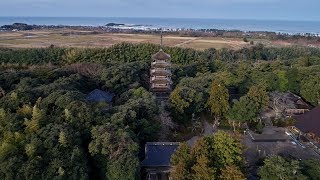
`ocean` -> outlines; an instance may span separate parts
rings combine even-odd
[[[158,28],[173,29],[179,29],[183,28],[188,29],[213,29],[230,30],[253,31],[265,31],[294,34],[306,34],[304,33],[320,34],[320,21],[295,21],[273,20],[246,20],[224,19],[194,19],[172,18],[143,18],[109,17],[103,18],[105,17],[0,17],[0,26],[15,23],[23,23],[39,25],[65,25],[102,26],[111,23],[127,24],[125,27],[133,27],[139,29],[154,29]]]

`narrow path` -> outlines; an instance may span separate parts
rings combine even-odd
[[[180,47],[187,44],[192,42],[193,41],[198,40],[203,38],[201,37],[199,38],[193,38],[189,40],[183,42],[175,45],[174,47]]]
[[[175,127],[175,125],[171,118],[170,113],[165,110],[166,102],[168,100],[159,100],[158,103],[160,104],[159,109],[160,113],[159,118],[160,124],[161,122],[161,127],[159,135],[159,141],[168,141],[168,137],[171,133],[171,129]]]
[[[203,135],[212,135],[216,130],[216,126],[215,126],[211,124],[206,121],[204,121],[204,131]]]
[[[202,134],[204,136],[212,135],[217,131],[217,127],[213,124],[211,124],[207,121],[204,121],[203,126],[204,129],[202,130],[204,130]],[[187,141],[187,142],[189,146],[193,146],[195,143],[199,138],[199,136],[195,136],[193,137]]]

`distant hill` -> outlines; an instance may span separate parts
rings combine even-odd
[[[32,27],[34,26],[23,23],[15,23],[11,25],[5,25],[0,27],[3,29],[12,30],[16,29],[17,30],[30,30],[34,28]]]
[[[106,24],[106,26],[124,26],[126,24],[116,23],[110,23]]]

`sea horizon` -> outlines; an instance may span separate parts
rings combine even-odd
[[[262,31],[293,34],[320,34],[320,21],[304,20],[294,20],[252,19],[232,19],[210,18],[173,18],[151,17],[60,17],[20,16],[0,16],[0,26],[13,24],[14,23],[25,23],[31,25],[53,25],[76,26],[103,26],[109,23],[116,23],[128,25],[134,25],[141,26],[142,28],[147,28],[184,29],[194,29],[196,30],[203,29],[237,30],[244,31]]]

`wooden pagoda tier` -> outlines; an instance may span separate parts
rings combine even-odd
[[[172,82],[171,78],[172,74],[170,70],[171,64],[172,63],[168,62],[171,58],[169,54],[166,54],[161,48],[159,52],[158,52],[152,56],[152,60],[150,72],[150,90],[155,93],[168,93],[172,90],[171,88]]]
[[[169,78],[165,76],[160,76],[160,77],[158,76],[154,77],[154,76],[150,78],[150,83],[155,83],[168,84],[172,85],[173,83],[171,79],[172,78]]]
[[[151,77],[163,77],[161,76],[171,77],[172,75],[171,71],[167,69],[163,68],[152,68],[150,71]]]
[[[171,63],[164,60],[155,60],[151,63],[151,67],[154,68],[158,67],[163,68],[171,67]]]
[[[152,84],[151,87],[152,91],[156,93],[159,92],[170,92],[172,89],[170,85],[162,84],[164,85],[160,84]]]

